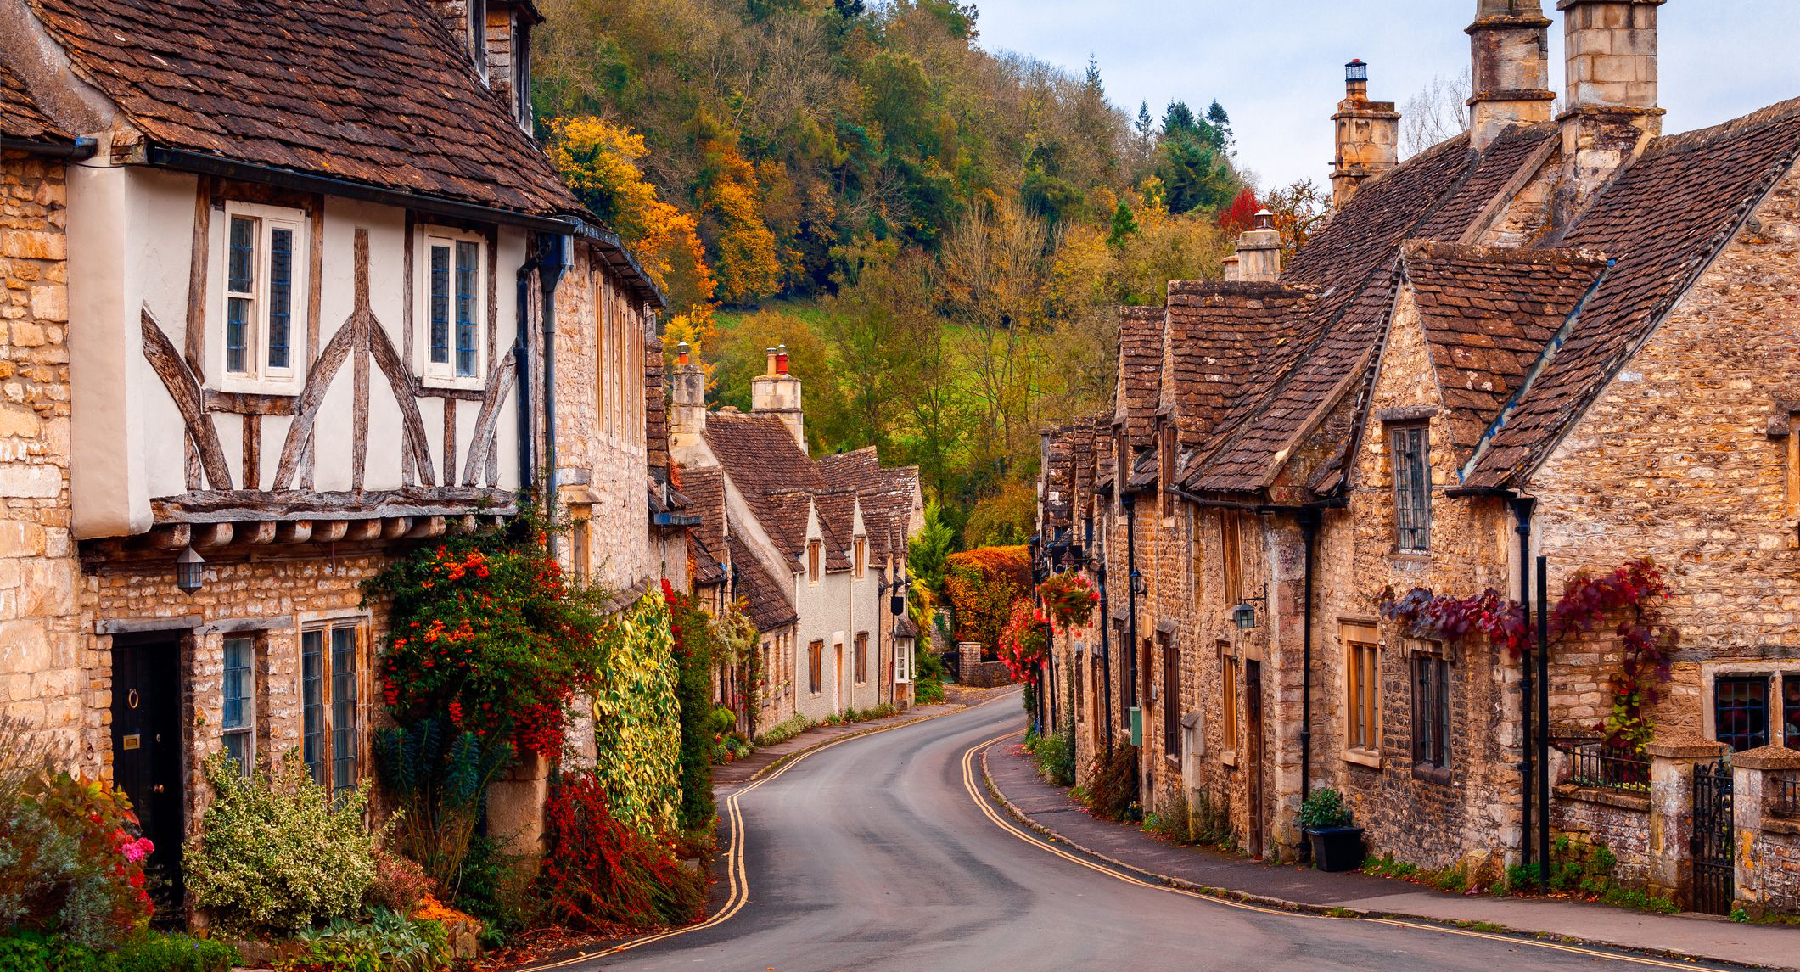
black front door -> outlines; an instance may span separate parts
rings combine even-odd
[[[147,865],[158,918],[177,918],[182,900],[181,851],[185,829],[181,777],[181,740],[179,718],[179,641],[163,635],[153,639],[113,639],[112,738],[115,783],[128,797],[146,836],[155,845]]]

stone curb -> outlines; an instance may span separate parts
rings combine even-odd
[[[860,737],[916,724],[978,708],[1000,700],[996,698],[971,705],[965,704],[932,715],[915,717],[901,722],[869,727],[823,740],[782,756],[732,787],[748,786],[798,759],[824,747]]]
[[[1380,920],[1385,919],[1411,921],[1451,929],[1465,929],[1474,924],[1418,914],[1316,905],[1223,888],[1205,886],[1182,878],[1162,874],[1116,859],[1070,839],[1029,816],[1000,791],[989,772],[988,753],[997,743],[992,743],[982,749],[981,760],[983,780],[988,793],[1024,826],[1069,848],[1148,880],[1222,901],[1249,904],[1286,912],[1342,919]],[[1496,934],[1528,940],[1542,940],[1607,948],[1649,957],[1685,961],[1699,960],[1743,969],[1785,969],[1779,966],[1749,965],[1734,960],[1714,958],[1597,939],[1588,939],[1548,932],[1520,929],[1494,923],[1482,923]]]

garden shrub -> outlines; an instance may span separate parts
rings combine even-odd
[[[1319,830],[1349,826],[1352,821],[1351,812],[1339,791],[1330,787],[1318,787],[1304,799],[1298,817],[1298,823],[1304,830]]]
[[[1048,782],[1058,786],[1071,786],[1075,783],[1076,757],[1073,724],[1069,723],[1064,730],[1041,736],[1034,736],[1028,746],[1037,761],[1040,773]]]
[[[110,946],[133,935],[146,925],[153,911],[142,865],[154,846],[139,835],[138,822],[122,792],[103,784],[76,779],[65,773],[44,774],[28,781],[18,781],[10,805],[0,807],[0,927],[38,932],[69,944],[99,948]]]
[[[688,922],[699,915],[704,905],[707,881],[706,870],[688,871],[675,856],[676,845],[664,837],[645,834],[611,814],[608,788],[594,773],[564,775],[554,784],[546,808],[546,836],[549,847],[540,881],[548,920],[583,930],[640,929]]]
[[[1188,800],[1184,792],[1179,791],[1160,801],[1156,812],[1147,814],[1143,826],[1144,830],[1165,841],[1181,846],[1187,846],[1198,843]]]
[[[1110,757],[1100,756],[1095,758],[1087,789],[1089,808],[1096,816],[1115,821],[1125,821],[1137,816],[1138,810],[1139,774],[1138,770],[1139,750],[1136,746],[1115,746]]]
[[[385,909],[375,912],[372,922],[360,923],[339,919],[322,929],[304,932],[298,937],[305,947],[300,956],[277,964],[285,972],[431,972],[448,967],[452,960],[447,933],[442,924],[433,920],[415,920]]]
[[[243,776],[237,763],[221,752],[207,759],[204,772],[216,795],[203,818],[201,832],[189,842],[185,860],[192,903],[210,912],[223,927],[240,932],[299,932],[319,922],[356,914],[376,877],[375,838],[362,824],[368,793],[363,787],[332,800],[312,781],[295,750]]]
[[[223,943],[176,934],[145,932],[132,937],[116,948],[95,949],[29,931],[0,938],[0,972],[186,972],[228,972],[239,960],[235,949]]]
[[[917,669],[913,681],[915,701],[921,705],[933,704],[942,702],[946,699],[945,686],[947,671],[940,656],[928,649],[922,648],[915,652]]]
[[[812,720],[801,714],[797,714],[755,737],[755,744],[759,747],[773,746],[788,741],[813,726]]]
[[[995,650],[1015,602],[1027,597],[1031,590],[1031,576],[1028,550],[1023,546],[983,548],[950,555],[945,564],[945,587],[955,618],[955,636],[958,642],[979,642],[987,652]]]
[[[499,737],[484,737],[464,728],[459,730],[449,716],[426,717],[407,726],[382,729],[375,734],[373,745],[378,779],[398,809],[392,832],[393,843],[404,855],[420,863],[431,880],[450,897],[456,894],[464,862],[483,807],[483,796],[513,758],[513,748]]]
[[[501,840],[485,835],[477,835],[472,838],[459,875],[459,882],[453,901],[454,907],[484,922],[483,943],[491,947],[502,943],[507,937],[523,930],[538,916],[541,906],[529,881],[525,855],[511,852]]]
[[[379,844],[375,849],[376,877],[367,890],[366,904],[374,908],[383,908],[403,914],[411,914],[430,896],[436,892],[438,886],[419,863]]]
[[[712,629],[712,620],[694,595],[678,595],[666,579],[662,583],[664,601],[670,613],[670,625],[677,676],[676,689],[680,726],[678,782],[680,793],[679,826],[689,831],[709,826],[716,812],[710,775],[715,751],[715,738],[735,724],[735,714],[728,709],[717,709],[712,702],[714,661],[717,648]]]
[[[678,668],[675,658],[669,607],[661,591],[644,595],[628,609],[609,621],[599,675],[593,690],[597,752],[604,754],[597,769],[599,783],[607,790],[607,804],[615,817],[647,833],[665,832],[676,827],[680,805],[680,769],[682,730],[677,692]]]

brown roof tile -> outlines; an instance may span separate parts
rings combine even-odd
[[[799,618],[788,593],[792,585],[783,583],[770,573],[734,532],[728,539],[736,596],[744,602],[745,612],[760,632],[770,632],[794,623]]]
[[[719,469],[684,469],[680,473],[682,493],[689,499],[689,512],[701,518],[701,524],[690,533],[691,538],[696,582],[705,585],[715,584],[725,579],[723,564],[726,558],[724,489],[723,474]]]
[[[1128,307],[1120,309],[1120,368],[1115,423],[1124,423],[1129,443],[1134,449],[1151,445],[1154,416],[1159,405],[1165,318],[1165,308]]]
[[[36,141],[72,142],[73,138],[43,113],[22,79],[10,68],[0,62],[0,138]]]
[[[535,142],[518,127],[506,105],[475,78],[463,49],[424,0],[288,0],[30,0],[33,8],[67,53],[77,73],[107,95],[156,143],[256,164],[337,177],[380,187],[535,214],[580,210]]]

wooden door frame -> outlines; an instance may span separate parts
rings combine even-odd
[[[1263,767],[1265,721],[1262,691],[1262,666],[1259,660],[1246,658],[1244,671],[1246,758],[1246,783],[1249,824],[1247,848],[1253,858],[1264,858],[1266,838],[1264,813],[1266,800],[1265,789],[1266,782]]]

